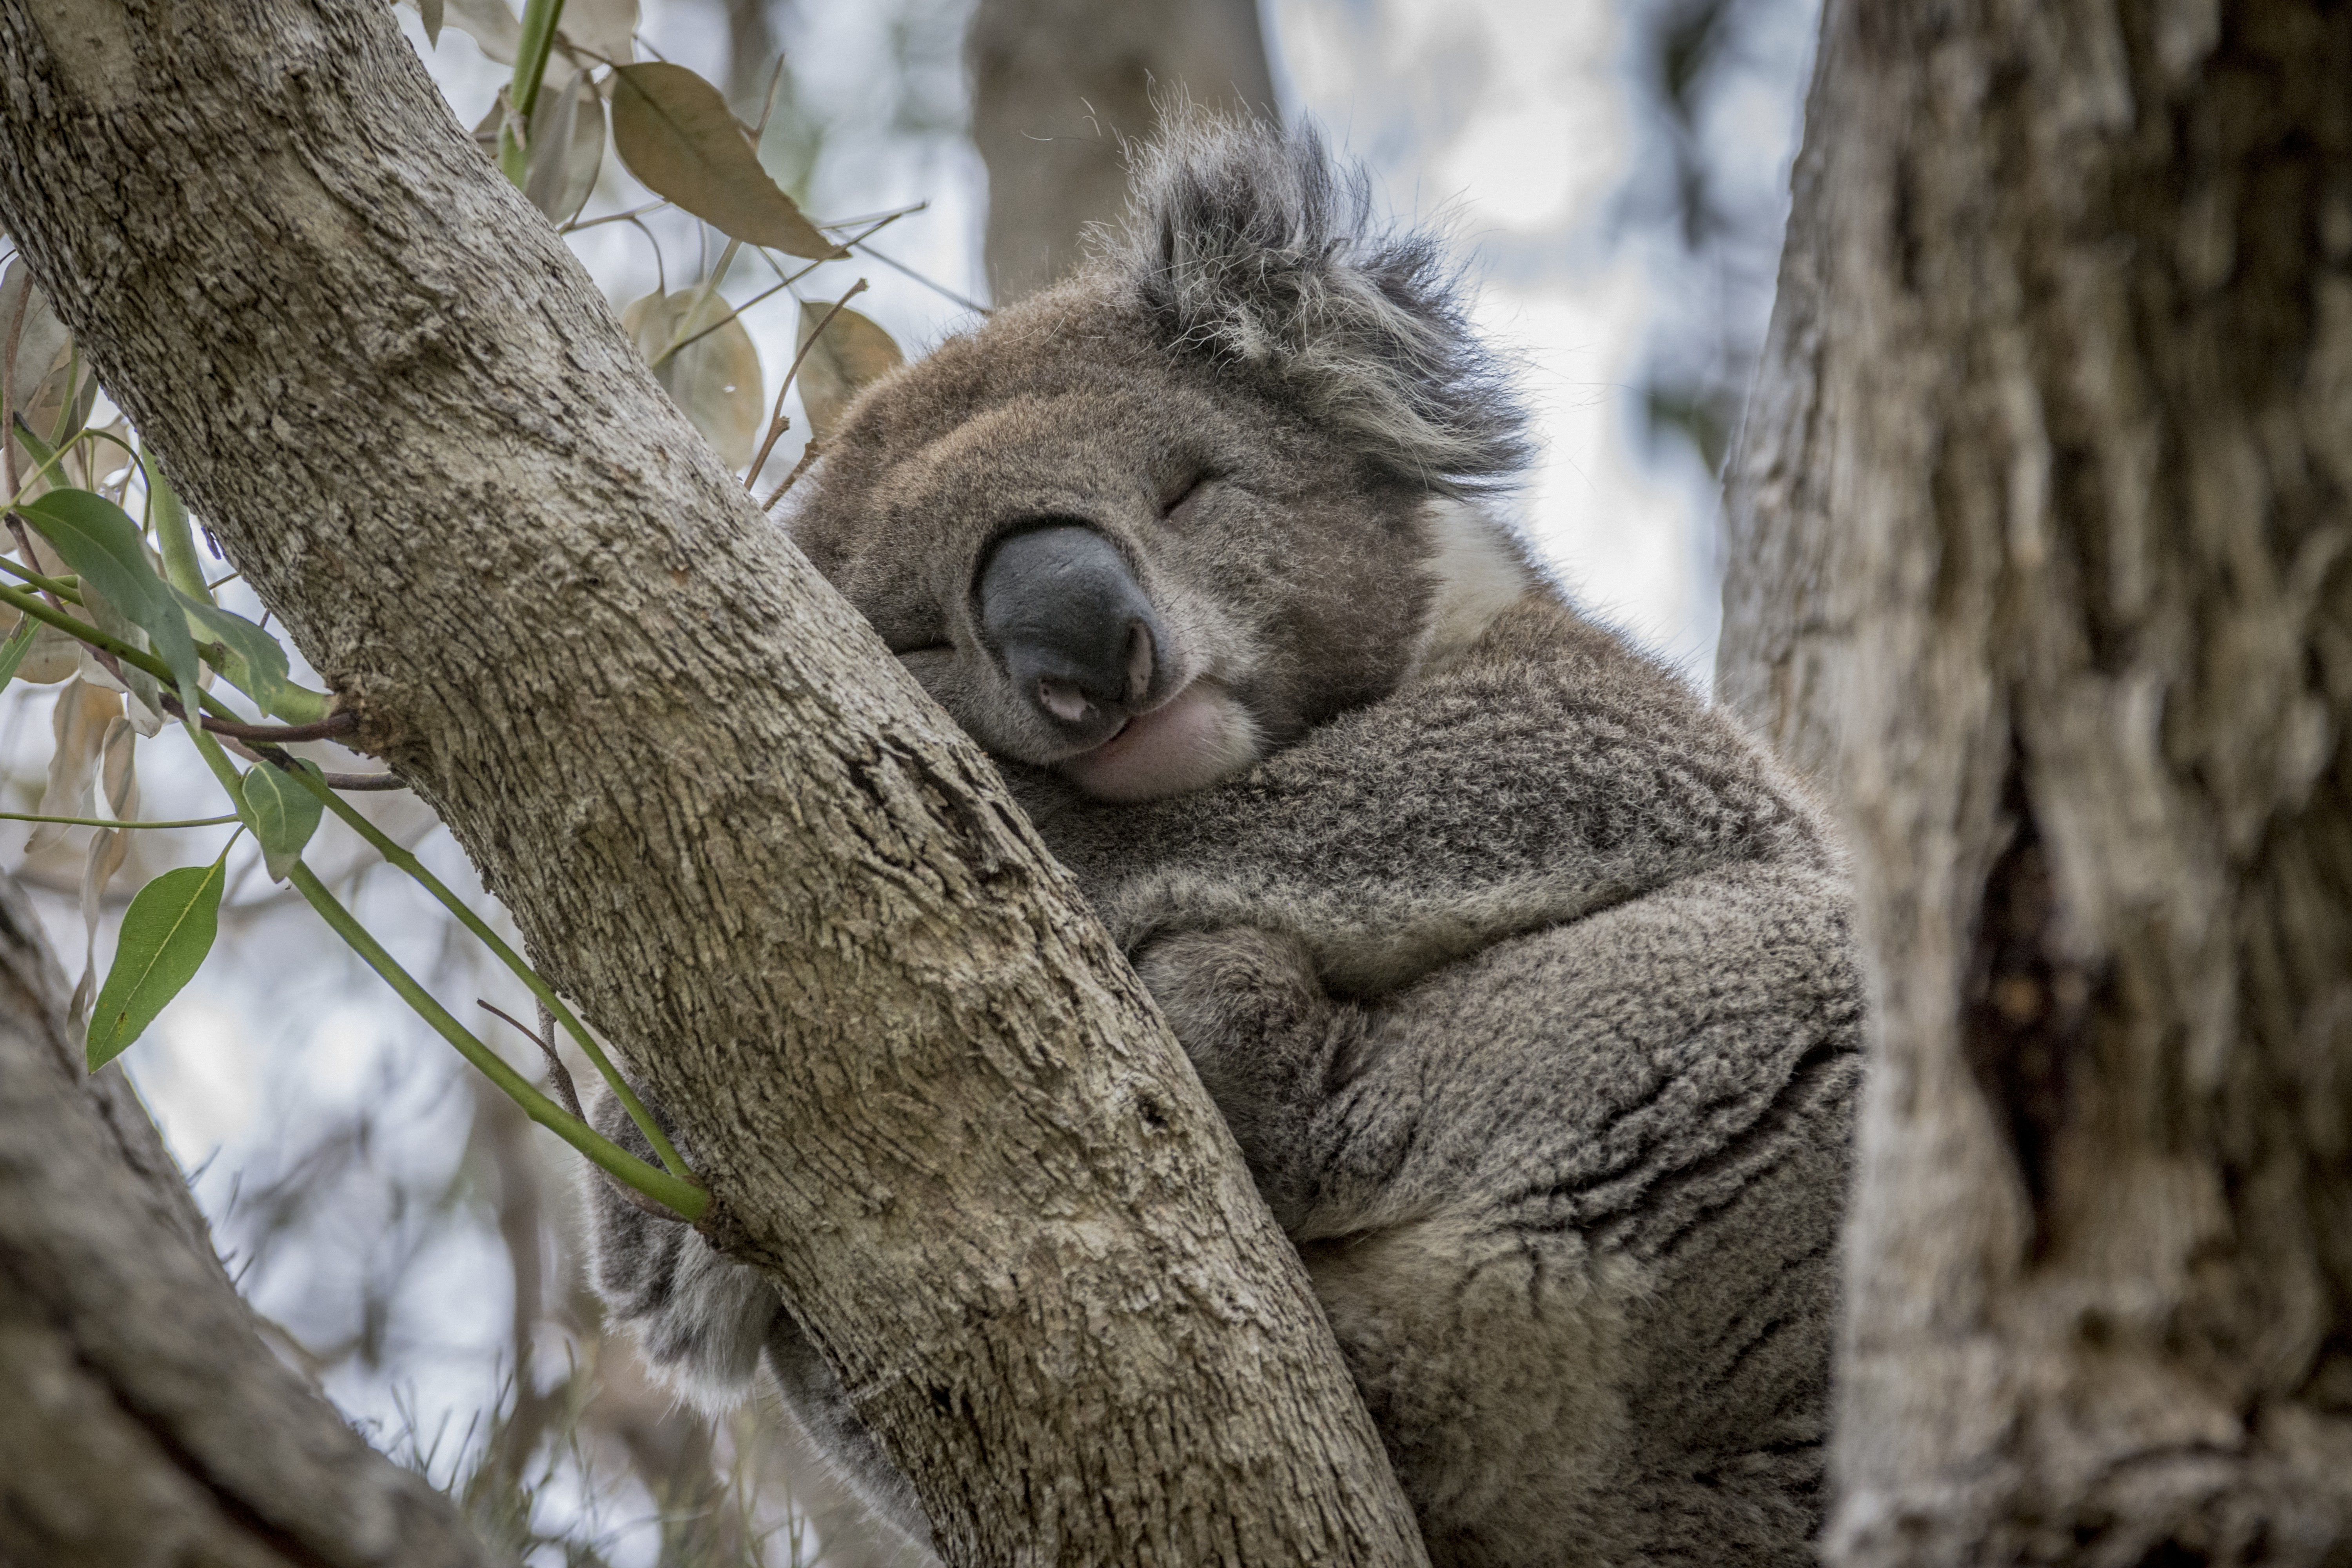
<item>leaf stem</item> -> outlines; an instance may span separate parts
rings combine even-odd
[[[807,355],[852,298],[868,288],[866,279],[860,278],[834,305],[814,331],[800,345],[778,390],[769,426],[764,439],[746,473],[745,489],[750,492],[755,479],[788,424],[783,409],[783,400]]]
[[[549,1128],[627,1185],[662,1202],[690,1221],[698,1218],[709,1202],[708,1191],[686,1177],[680,1161],[667,1172],[651,1167],[562,1110],[464,1027],[412,978],[299,859],[289,872],[289,880],[334,931],[430,1026],[521,1107],[530,1119]],[[410,855],[328,790],[320,797],[392,861],[415,877],[513,964],[516,961],[506,947]],[[189,736],[248,826],[252,825],[239,775],[216,739],[191,727]],[[294,768],[290,774],[316,793],[325,789],[305,769]],[[544,984],[525,967],[519,972],[540,994]],[[656,1142],[667,1163],[676,1156],[665,1137]],[[597,1053],[592,1056],[603,1071],[609,1068]],[[643,1108],[629,1097],[633,1117]]]
[[[680,1179],[691,1180],[688,1166],[655,1118],[555,990],[462,900],[437,879],[412,852],[401,846],[308,770],[297,768],[290,774],[389,862],[417,882],[492,952],[558,1019],[613,1091],[670,1172]]]
[[[173,829],[199,827],[240,822],[240,817],[234,814],[198,819],[128,821],[71,816],[58,816],[0,812],[0,820],[73,826],[84,826],[111,829]]]
[[[316,911],[420,1016],[522,1109],[529,1118],[554,1132],[621,1183],[664,1204],[688,1222],[699,1218],[709,1204],[708,1190],[674,1173],[655,1167],[632,1155],[560,1107],[463,1026],[384,951],[369,931],[339,902],[306,865],[297,860],[289,879]]]
[[[169,684],[176,680],[167,665],[153,655],[79,620],[30,594],[0,582],[0,603],[44,622]],[[203,728],[238,739],[264,743],[326,738],[356,728],[357,718],[333,714],[317,723],[286,726],[253,725],[241,721],[224,702],[207,693],[201,693]],[[177,717],[186,718],[167,688],[166,697]],[[198,644],[200,654],[209,645]],[[0,565],[14,567],[2,560]]]
[[[29,569],[0,556],[0,569],[57,598],[79,605],[83,603],[79,593],[79,579],[74,577],[53,578]]]

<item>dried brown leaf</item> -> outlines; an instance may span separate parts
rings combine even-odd
[[[583,51],[584,57],[607,61],[616,66],[629,64],[634,58],[634,39],[639,18],[638,0],[566,0],[558,34],[559,41]]]
[[[79,651],[83,645],[76,638],[44,624],[36,632],[32,645],[16,670],[15,678],[35,685],[54,684],[70,678],[79,667]]]
[[[593,191],[603,162],[605,136],[604,101],[583,72],[573,75],[560,92],[541,94],[529,128],[529,159],[524,195],[555,224],[565,224],[577,215]]]
[[[445,0],[444,16],[446,25],[453,25],[471,37],[485,56],[499,64],[513,65],[520,42],[520,23],[513,9],[502,0]]]
[[[664,61],[621,67],[612,84],[612,129],[614,148],[630,171],[656,194],[742,241],[812,259],[838,259],[848,253],[823,237],[761,165],[741,123],[728,109],[719,90],[685,68]]]
[[[731,468],[741,468],[751,458],[765,418],[760,360],[749,334],[725,300],[714,292],[697,309],[698,288],[667,295],[650,294],[627,306],[623,314],[624,326],[671,397]],[[669,345],[689,336],[696,341],[671,353]],[[715,331],[704,331],[714,321],[721,322]]]
[[[437,49],[438,38],[444,24],[444,0],[417,0],[417,5],[429,45]]]
[[[102,829],[94,833],[87,852],[80,889],[80,905],[86,927],[85,966],[69,1005],[68,1024],[82,1024],[97,987],[95,942],[102,912],[104,889],[124,862],[131,847],[131,831]],[[139,795],[135,771],[135,732],[127,720],[117,718],[108,721],[101,742],[101,785],[110,815],[117,820],[132,820],[138,813]]]
[[[59,692],[52,716],[54,744],[45,791],[35,814],[44,816],[89,816],[95,803],[93,789],[102,745],[110,722],[122,719],[122,701],[117,692],[78,679],[66,685]],[[37,825],[27,842],[27,854],[38,853],[58,843],[71,828],[54,823]]]
[[[814,440],[826,440],[852,400],[865,386],[905,363],[903,353],[887,331],[856,310],[811,301],[803,303],[798,342],[806,347],[796,382]],[[824,334],[811,346],[810,340],[822,325]]]

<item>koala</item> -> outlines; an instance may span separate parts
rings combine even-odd
[[[1814,803],[1724,714],[1575,605],[1530,560],[1505,500],[1529,449],[1507,369],[1467,327],[1460,285],[1431,235],[1373,223],[1366,182],[1307,132],[1192,121],[1145,155],[1131,233],[1064,285],[1004,310],[862,395],[788,518],[793,539],[932,695],[986,749],[1154,995],[1302,1259],[1441,1568],[1809,1563],[1819,1522],[1837,1252],[1860,1068],[1862,1004],[1840,851]],[[652,1361],[685,1385],[719,1394],[749,1380],[764,1350],[793,1411],[880,1513],[924,1542],[914,1497],[769,1286],[699,1241],[600,1192],[593,1222],[596,1283]]]

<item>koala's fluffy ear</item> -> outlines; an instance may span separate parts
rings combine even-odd
[[[1172,351],[1209,355],[1225,369],[1255,376],[1267,393],[1363,445],[1366,457],[1398,474],[1445,492],[1486,491],[1511,482],[1528,459],[1524,415],[1505,369],[1465,321],[1460,279],[1435,235],[1376,224],[1368,177],[1360,166],[1336,162],[1316,132],[1193,116],[1178,121],[1141,158],[1129,239],[1112,260],[1126,271],[1156,330]]]

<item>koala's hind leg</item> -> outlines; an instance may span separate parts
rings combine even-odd
[[[650,1368],[704,1410],[716,1410],[739,1402],[756,1374],[761,1350],[782,1307],[777,1292],[757,1271],[722,1258],[690,1225],[634,1206],[600,1172],[583,1177],[591,1279],[612,1321],[630,1331]],[[650,1162],[654,1152],[615,1097],[608,1093],[589,1110],[591,1124],[621,1146]],[[667,1129],[658,1107],[649,1107]]]
[[[1279,1223],[1291,1229],[1322,1198],[1324,1163],[1309,1148],[1311,1128],[1353,1067],[1364,1037],[1363,1010],[1326,993],[1305,945],[1295,937],[1255,927],[1171,934],[1149,945],[1135,964],[1239,1144],[1258,1186]]]

